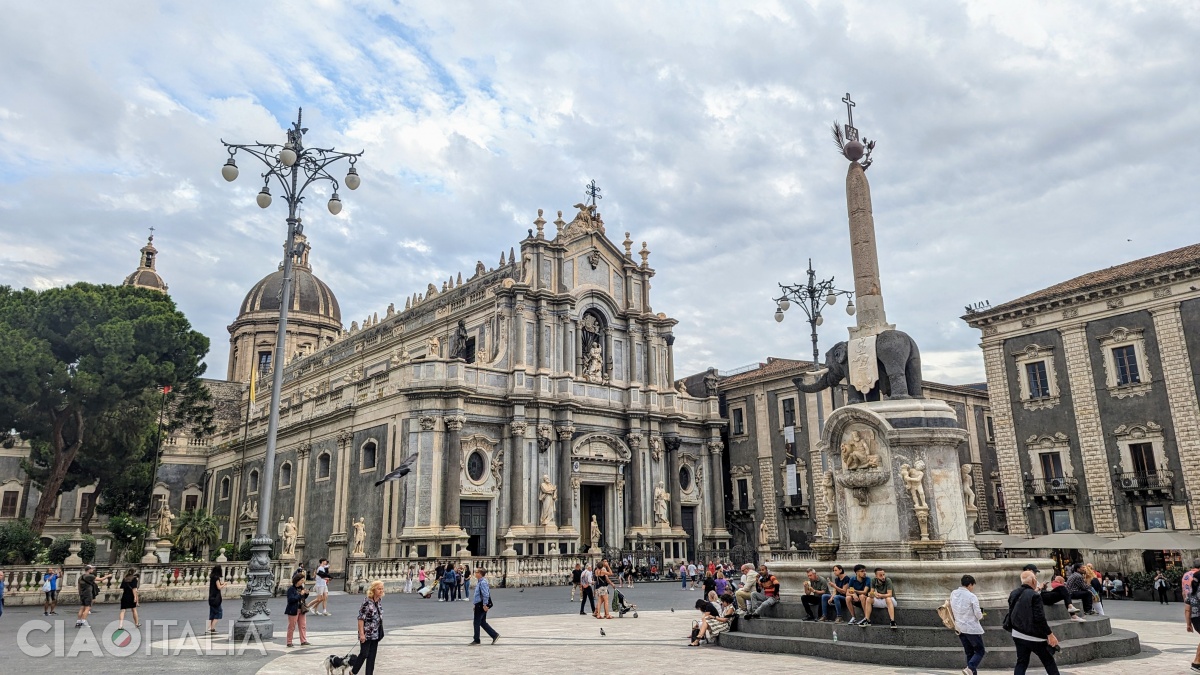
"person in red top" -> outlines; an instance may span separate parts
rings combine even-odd
[[[1190,570],[1185,573],[1182,578],[1182,597],[1186,599],[1192,594],[1191,591],[1193,582],[1196,578],[1197,572],[1200,572],[1200,558],[1194,559]]]
[[[778,602],[779,594],[779,584],[777,578],[769,572],[766,565],[761,565],[757,582],[758,592],[751,593],[747,618],[753,618],[758,616],[761,609],[773,605]]]

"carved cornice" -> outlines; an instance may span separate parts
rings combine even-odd
[[[243,462],[239,461],[235,461],[231,466],[232,472],[234,476],[240,476],[243,470],[244,466]]]
[[[302,460],[306,458],[310,453],[312,449],[312,445],[306,442],[299,445],[296,450],[298,458]]]
[[[437,418],[430,416],[421,416],[419,419],[420,428],[424,431],[432,431],[436,428],[437,422]]]

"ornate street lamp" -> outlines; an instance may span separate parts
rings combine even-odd
[[[793,301],[803,309],[810,325],[813,350],[813,370],[820,370],[817,329],[823,322],[822,311],[825,305],[835,305],[839,296],[847,296],[846,313],[853,316],[856,311],[853,301],[853,292],[835,289],[833,277],[818,282],[809,258],[808,279],[806,285],[791,285],[779,284],[783,294],[777,299],[777,309],[774,316],[777,322],[782,322]]]
[[[270,557],[273,541],[268,529],[275,481],[274,470],[288,313],[291,297],[293,258],[303,253],[303,246],[295,240],[304,231],[297,211],[303,200],[303,193],[311,184],[327,180],[334,189],[327,205],[329,212],[336,216],[341,212],[342,204],[338,194],[339,182],[328,171],[329,166],[342,159],[349,159],[350,167],[344,183],[352,191],[361,184],[354,164],[363,153],[342,153],[333,149],[305,148],[302,139],[307,130],[301,126],[302,108],[284,144],[232,144],[222,141],[230,156],[220,172],[227,182],[235,180],[239,172],[234,156],[241,150],[264,163],[263,187],[256,197],[257,205],[265,209],[273,202],[270,187],[273,179],[278,183],[281,195],[288,205],[287,227],[288,231],[284,246],[284,257],[277,342],[272,363],[273,373],[265,457],[260,488],[259,518],[256,535],[253,539],[242,608],[234,627],[234,637],[240,640],[252,632],[262,639],[272,638],[273,626],[266,604],[272,598],[275,583],[270,568]]]

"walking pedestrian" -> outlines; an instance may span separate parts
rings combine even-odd
[[[206,633],[216,633],[216,623],[223,618],[222,601],[222,589],[228,585],[223,579],[223,570],[221,565],[214,565],[210,572],[208,599],[209,611]]]
[[[403,592],[407,594],[413,592],[413,582],[415,573],[414,568],[411,564],[407,569],[406,574],[406,580],[404,590]]]
[[[329,569],[329,564],[327,559],[322,558],[319,562],[318,566],[314,574],[315,580],[313,594],[315,598],[308,606],[314,615],[321,616],[330,616],[328,609],[328,580],[332,578]]]
[[[1025,675],[1031,654],[1036,654],[1048,675],[1060,675],[1052,652],[1057,651],[1058,641],[1047,622],[1041,596],[1035,589],[1037,582],[1035,573],[1027,570],[1021,574],[1021,585],[1010,594],[1008,601],[1008,616],[1017,657],[1014,675]]]
[[[1160,604],[1169,604],[1168,593],[1169,584],[1162,571],[1156,573],[1153,582],[1153,587],[1155,590]]]
[[[984,615],[980,607],[978,599],[974,592],[976,581],[972,575],[962,575],[960,588],[954,590],[950,597],[950,605],[955,624],[955,628],[965,652],[966,666],[962,671],[963,675],[977,675],[977,670],[986,653],[983,638],[985,632],[980,622]]]
[[[123,623],[126,610],[131,610],[135,627],[139,629],[141,625],[138,613],[139,599],[139,577],[136,568],[128,568],[120,584],[122,595],[120,602],[119,621],[119,627],[123,628]]]
[[[5,581],[4,573],[0,570],[0,616],[2,616],[4,603]]]
[[[1200,583],[1188,583],[1186,587],[1188,593],[1184,596],[1185,610],[1184,614],[1187,633],[1200,633]],[[1191,671],[1200,673],[1200,645],[1198,645],[1191,666]]]
[[[679,569],[679,576],[681,580],[681,590],[688,590],[689,575],[688,577],[687,565],[686,560],[680,564]]]
[[[49,567],[43,577],[43,581],[41,589],[45,596],[43,608],[44,610],[44,616],[57,615],[56,610],[59,585],[62,576],[59,570]]]
[[[418,591],[423,590],[426,586],[427,577],[424,564],[419,567],[417,574],[419,583]],[[425,600],[426,599],[431,596],[425,596]]]
[[[111,578],[111,574],[105,576],[98,579],[95,575],[95,566],[90,564],[85,567],[84,574],[80,576],[77,585],[81,605],[77,615],[76,627],[90,627],[87,620],[92,608],[93,601],[99,594],[98,582],[108,582]]]
[[[697,582],[699,581],[698,574],[698,569],[696,564],[693,562],[688,564],[687,569],[690,585],[690,590],[695,590],[697,586]]]
[[[602,560],[598,569],[595,573],[595,581],[597,601],[597,608],[594,616],[598,619],[612,619],[610,611],[609,586],[612,586],[611,577],[611,570],[607,560]],[[600,610],[603,610],[604,616],[600,617]]]
[[[473,624],[474,628],[474,638],[470,645],[475,646],[480,644],[480,633],[481,629],[491,637],[491,641],[494,645],[500,636],[487,622],[487,614],[493,605],[490,595],[490,587],[485,577],[486,571],[481,567],[477,567],[475,571],[476,587],[471,599],[473,604],[474,618]]]
[[[352,673],[357,674],[362,667],[366,666],[366,675],[373,675],[379,643],[384,636],[381,602],[384,595],[384,584],[382,580],[376,580],[371,582],[365,599],[361,606],[357,617],[358,633],[358,638],[360,642],[360,652],[352,667]]]
[[[452,592],[456,585],[456,573],[453,565],[447,564],[444,568],[440,581],[441,590],[440,593],[440,600],[449,602],[453,601]]]
[[[582,565],[577,562],[574,567],[574,569],[571,573],[570,583],[571,589],[571,602],[574,602],[577,589],[582,600],[582,589],[580,588],[582,573]]]
[[[589,562],[581,572],[580,583],[581,593],[580,616],[585,614],[584,607],[589,601],[591,604],[591,612],[594,617],[596,614],[596,606],[593,586],[594,584],[594,575],[592,571],[592,566]]]
[[[287,592],[287,605],[284,613],[288,616],[288,624],[286,638],[286,647],[293,647],[293,635],[298,627],[301,646],[309,646],[307,639],[306,614],[308,610],[306,603],[308,592],[304,586],[305,578],[301,575],[297,575]]]

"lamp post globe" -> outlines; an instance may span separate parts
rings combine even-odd
[[[819,314],[818,314],[814,320],[816,325],[819,326],[823,325],[823,316]]]
[[[337,193],[334,193],[328,203],[328,209],[331,214],[336,216],[342,211],[342,203]]]
[[[356,190],[360,185],[361,181],[355,167],[351,166],[343,182],[349,190]]]
[[[856,308],[851,299],[846,306],[846,311],[849,316],[854,316],[856,312]]]
[[[774,315],[775,321],[778,322],[782,322],[784,319],[784,314],[782,308],[778,308]]]
[[[778,308],[786,312],[790,307],[790,302],[785,296],[779,303]]]
[[[828,305],[832,305],[836,303],[837,297],[834,293],[830,292],[826,298],[826,302]]]
[[[279,154],[279,158],[285,167],[290,167],[294,165],[298,158],[296,151],[290,147],[284,147]]]
[[[259,206],[264,209],[270,206],[272,199],[268,187],[264,186],[260,192],[256,197],[256,201]]]
[[[239,175],[239,171],[235,161],[231,156],[222,168],[221,170],[222,176],[226,181],[231,182],[235,180]]]

